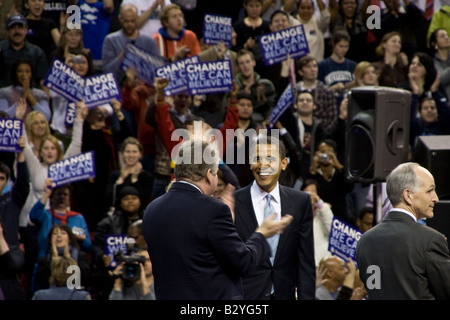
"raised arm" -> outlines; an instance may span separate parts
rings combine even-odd
[[[72,134],[72,139],[69,147],[64,155],[64,158],[68,158],[80,154],[82,150],[82,145],[83,125],[88,113],[88,110],[84,102],[85,101],[81,101],[76,103],[77,111],[77,115],[74,124]]]

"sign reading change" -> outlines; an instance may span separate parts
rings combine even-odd
[[[114,73],[108,73],[106,74],[102,74],[91,76],[85,79],[85,89],[84,87],[85,95],[84,99],[87,108],[92,108],[101,105],[109,103],[112,99],[116,99],[121,102],[121,97],[120,88],[117,80]]]
[[[233,80],[230,60],[220,60],[218,61],[191,63],[186,66],[187,73],[188,89],[190,95],[206,94],[231,91],[232,83]]]
[[[18,143],[19,140],[22,135],[22,120],[18,119],[12,119],[2,118],[0,121],[0,152],[21,152],[22,150]]]
[[[203,34],[203,40],[205,44],[213,45],[218,43],[222,41],[229,47],[231,47],[232,37],[232,19],[231,17],[212,14],[204,13]]]
[[[198,63],[199,59],[197,55],[195,56],[176,61],[167,65],[160,67],[156,69],[156,76],[159,78],[165,78],[169,79],[169,85],[165,89],[165,95],[168,96],[174,95],[188,90],[187,78],[186,73],[186,68],[187,64],[194,63]]]
[[[331,253],[344,259],[352,258],[356,262],[356,247],[359,240],[362,234],[362,232],[346,223],[336,218],[333,218],[332,223],[329,239],[329,245],[328,249]]]
[[[76,102],[84,100],[87,107],[91,108],[108,103],[113,99],[121,100],[120,87],[114,73],[98,74],[85,78],[80,75],[74,70],[60,60],[55,58],[52,63],[50,68],[44,81],[44,85],[48,87],[48,88],[72,102]]]
[[[299,58],[309,53],[309,49],[303,25],[296,26],[279,31],[262,35],[257,38],[260,45],[264,60],[265,66],[273,65],[281,62],[286,59],[286,55],[289,54],[291,58]]]
[[[96,173],[95,168],[94,151],[90,151],[65,159],[61,160],[53,164],[48,167],[48,177],[52,179],[54,186],[55,187],[83,180],[86,180],[91,178],[95,178]]]
[[[54,58],[44,81],[44,85],[53,91],[70,101],[81,101],[84,97],[84,85],[85,81],[83,77],[59,59]]]

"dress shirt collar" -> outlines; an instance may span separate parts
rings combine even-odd
[[[390,210],[390,212],[395,211],[404,213],[408,215],[416,222],[417,222],[417,218],[410,212],[406,210],[398,208],[394,208]]]
[[[253,181],[253,183],[251,187],[251,192],[252,196],[256,197],[255,199],[257,203],[264,200],[265,202],[265,197],[268,193],[260,188],[256,182],[257,181]],[[278,204],[282,203],[281,202],[280,198],[279,183],[275,186],[275,187],[270,193]]]

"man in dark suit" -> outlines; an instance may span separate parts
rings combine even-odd
[[[243,294],[241,277],[250,274],[261,261],[270,258],[270,248],[266,239],[281,232],[291,222],[292,216],[276,222],[272,217],[265,220],[261,226],[257,228],[245,243],[239,237],[234,226],[229,206],[212,196],[217,186],[218,150],[213,144],[200,141],[190,140],[183,143],[179,150],[174,172],[176,180],[167,193],[151,202],[145,212],[143,219],[143,232],[147,245],[153,268],[156,299],[168,299],[172,300],[185,299],[189,300],[198,299],[243,299]]]
[[[382,222],[362,235],[357,245],[356,252],[357,263],[360,269],[360,277],[366,287],[370,300],[441,299],[450,300],[450,259],[448,246],[445,236],[435,230],[416,222],[422,218],[433,218],[433,206],[439,200],[435,190],[434,178],[430,172],[416,163],[403,163],[393,170],[388,177],[386,183],[386,191],[393,208]]]
[[[262,222],[266,211],[276,212],[278,219],[288,214],[293,216],[293,221],[281,235],[268,239],[269,243],[275,241],[271,259],[265,259],[259,263],[255,271],[243,278],[244,294],[244,299],[255,300],[273,299],[288,300],[300,299],[315,299],[315,270],[313,232],[313,217],[310,198],[308,194],[279,184],[278,180],[282,170],[285,170],[288,162],[284,145],[282,141],[270,136],[258,140],[253,148],[254,156],[251,169],[255,179],[253,183],[235,192],[235,222],[238,233],[244,241],[250,238],[254,229]],[[270,200],[266,198],[270,195]]]

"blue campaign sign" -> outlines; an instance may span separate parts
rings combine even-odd
[[[114,73],[108,73],[104,74],[100,74],[89,77],[85,79],[85,96],[84,100],[87,108],[91,108],[108,103],[109,103],[111,99],[116,99],[121,101],[121,96],[119,84]]]
[[[166,64],[166,63],[162,57],[154,55],[132,44],[128,44],[125,51],[124,58],[121,64],[120,68],[125,71],[129,69],[130,67],[134,67],[138,72],[137,77],[145,82],[150,85],[153,85],[155,76],[155,70],[160,67]]]
[[[346,223],[336,218],[333,218],[329,239],[329,245],[328,250],[333,254],[342,258],[346,260],[350,258],[356,261],[356,256],[355,258],[357,244],[362,234],[362,232]]]
[[[122,254],[125,255],[127,254],[127,235],[125,234],[114,234],[112,235],[106,235],[104,239],[105,239],[105,254],[111,258],[111,262],[108,267],[113,268],[117,267],[118,263],[117,262],[114,258],[114,254],[122,250]]]
[[[206,13],[204,14],[203,29],[203,40],[205,44],[213,45],[218,43],[222,41],[229,47],[231,47],[232,35],[232,18],[228,16],[224,16],[220,15]]]
[[[18,143],[19,140],[22,135],[23,121],[19,119],[12,119],[2,118],[0,121],[0,152],[21,152],[22,150]]]
[[[303,25],[291,27],[283,30],[262,35],[257,38],[260,45],[264,60],[265,65],[267,66],[279,63],[286,59],[288,52],[291,58],[299,58],[309,53],[309,49]]]
[[[161,67],[157,68],[155,72],[157,78],[165,78],[169,79],[169,85],[165,89],[165,95],[169,96],[183,92],[188,91],[188,86],[186,72],[186,68],[187,64],[193,63],[197,63],[200,61],[198,55],[191,57],[174,62]]]
[[[76,104],[73,102],[71,102],[67,104],[67,105],[65,117],[65,125],[70,127],[73,126],[74,123],[76,118],[77,113]]]
[[[191,63],[186,66],[187,73],[188,89],[190,95],[206,94],[231,91],[232,83],[233,80],[230,60],[220,60],[218,61]]]
[[[44,81],[44,85],[48,87],[51,90],[65,98],[70,101],[81,101],[84,97],[84,78],[71,68],[59,59],[54,58]]]
[[[53,164],[48,167],[48,177],[52,179],[55,187],[75,182],[92,178],[96,177],[94,153],[93,151],[89,151],[66,159],[61,160]]]
[[[294,100],[294,95],[293,91],[292,86],[290,83],[285,89],[280,97],[269,118],[269,122],[268,127],[271,128],[278,122],[280,118],[286,110],[288,110],[292,104]]]

